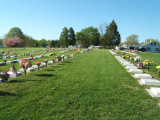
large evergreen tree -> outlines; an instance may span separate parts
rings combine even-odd
[[[115,45],[121,44],[120,43],[121,40],[120,35],[118,31],[118,28],[114,20],[109,24],[111,25],[107,26],[105,35],[104,36],[103,46],[107,45],[111,47],[109,48],[113,48],[114,44]]]
[[[76,44],[76,40],[74,31],[72,27],[70,27],[69,30],[69,36],[68,34],[69,38],[69,45],[75,45]]]
[[[64,27],[61,33],[60,38],[60,43],[62,47],[68,47],[69,43],[68,38],[68,29],[65,27]]]

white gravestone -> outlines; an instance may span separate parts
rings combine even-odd
[[[153,97],[160,97],[160,88],[151,87],[151,89],[146,89],[147,92]]]
[[[135,78],[147,79],[151,79],[153,77],[151,75],[147,74],[135,74],[134,77]]]
[[[141,85],[147,85],[160,86],[160,81],[159,81],[155,79],[142,79],[138,81]]]
[[[143,73],[143,71],[139,69],[129,69],[128,72],[133,73]]]

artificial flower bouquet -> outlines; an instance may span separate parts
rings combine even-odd
[[[9,77],[11,76],[7,73],[7,71],[3,72],[1,72],[1,76],[0,77],[2,80],[2,82],[7,82]]]

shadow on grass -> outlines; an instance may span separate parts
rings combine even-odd
[[[54,68],[60,68],[62,66],[51,66]]]
[[[61,65],[65,65],[62,63],[58,64]]]
[[[14,83],[23,82],[25,81],[19,80],[11,80],[7,82],[10,83]]]
[[[14,96],[16,94],[7,92],[0,91],[0,96]]]
[[[64,61],[64,63],[73,63],[70,61]]]
[[[43,70],[46,71],[56,71],[53,69],[45,69],[47,70]]]
[[[47,77],[51,77],[56,75],[50,74],[36,74],[33,76],[38,76]]]

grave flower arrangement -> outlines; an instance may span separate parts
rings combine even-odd
[[[15,57],[17,57],[17,53],[13,53],[15,54]]]
[[[145,67],[146,65],[149,72],[149,66],[153,65],[154,61],[152,61],[148,59],[146,60],[144,60],[143,64]]]
[[[0,59],[4,58],[3,57],[1,53],[0,55]]]
[[[55,63],[55,59],[53,57],[52,59],[53,65]]]
[[[126,57],[126,55],[124,55],[121,57],[125,59]]]
[[[38,66],[38,71],[40,68],[41,62],[39,61],[34,63]]]
[[[44,59],[45,64],[46,62],[46,68],[47,66],[48,60],[46,59]]]
[[[11,52],[7,51],[8,55],[9,55],[9,53]]]
[[[32,65],[32,63],[31,62],[26,59],[28,58],[23,58],[23,60],[18,63],[20,63],[20,67],[23,67],[24,71],[25,76],[26,75],[26,71],[28,68],[29,67],[33,66]]]
[[[27,53],[23,53],[24,57],[26,54]]]
[[[6,66],[7,59],[5,57],[3,60]]]
[[[10,58],[10,55],[7,55],[7,58]]]
[[[3,54],[4,54],[4,51],[0,52]]]
[[[143,62],[139,62],[138,61],[137,66],[142,69],[143,67]]]
[[[30,56],[33,61],[34,57],[33,59],[34,55],[32,53]]]
[[[61,55],[61,59],[64,60],[64,55]]]
[[[140,56],[136,56],[135,58],[134,56],[134,61],[139,62],[141,61],[141,57]]]
[[[50,55],[51,56],[54,54],[51,52]]]
[[[123,52],[121,52],[121,55],[125,55],[125,53]]]
[[[160,72],[160,66],[156,66],[156,67],[158,70],[157,78],[158,76],[159,78]]]
[[[17,58],[18,57],[14,56],[13,60],[17,60]]]
[[[45,56],[42,54],[41,57],[42,58]]]
[[[56,56],[56,59],[58,59],[58,61],[61,61],[61,56]]]
[[[0,77],[2,80],[2,82],[7,82],[9,77],[11,76],[7,73],[7,71],[3,72],[1,72],[1,76]]]

